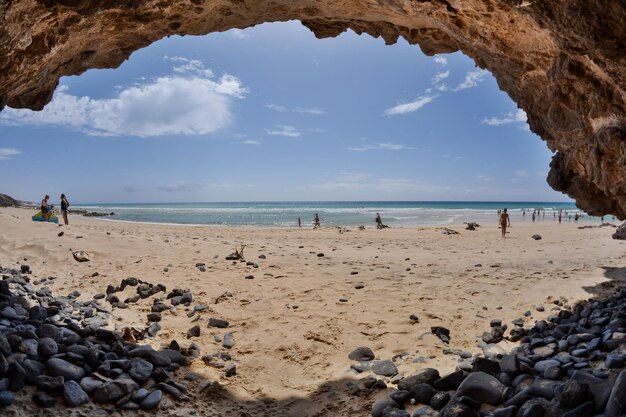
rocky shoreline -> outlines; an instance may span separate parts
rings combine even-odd
[[[0,268],[1,279],[0,284],[0,408],[10,406],[14,400],[14,393],[22,390],[27,385],[36,387],[31,400],[41,408],[53,407],[61,397],[68,407],[77,407],[92,401],[106,411],[123,410],[150,410],[157,407],[166,394],[174,400],[184,400],[189,390],[187,385],[176,381],[176,371],[200,355],[199,348],[192,342],[185,349],[174,340],[165,348],[157,350],[148,345],[137,344],[137,340],[155,336],[159,329],[160,311],[168,310],[163,301],[189,305],[191,301],[191,293],[175,290],[166,296],[154,300],[153,312],[148,315],[147,329],[124,328],[122,332],[110,330],[109,322],[113,319],[110,311],[99,303],[98,299],[105,299],[115,308],[124,308],[127,304],[163,293],[167,289],[162,285],[152,285],[133,278],[125,278],[119,286],[109,286],[105,294],[97,294],[91,301],[79,301],[80,292],[75,291],[65,296],[53,296],[45,285],[54,281],[53,277],[30,281],[30,267],[22,264],[20,270]],[[122,302],[115,294],[127,287],[136,287],[136,295]],[[200,382],[203,378],[187,372],[186,379]],[[236,374],[234,364],[230,364],[224,372],[228,375]]]
[[[495,318],[491,323],[491,332],[485,332],[482,337],[483,357],[473,357],[469,352],[457,352],[461,358],[455,372],[442,377],[436,369],[428,368],[409,376],[399,377],[393,361],[375,361],[373,352],[368,347],[360,347],[351,353],[349,358],[358,362],[351,367],[357,372],[372,371],[375,375],[392,376],[391,383],[398,387],[390,392],[389,398],[374,402],[371,412],[372,417],[617,417],[626,415],[626,348],[626,287],[610,298],[569,306],[555,301],[557,313],[549,315],[547,320],[538,320],[532,328],[524,329],[524,319],[515,319],[507,339],[522,343],[507,354],[496,343],[503,339],[507,327]],[[364,377],[366,388],[387,388],[385,382],[372,376]],[[412,414],[407,411],[408,407],[414,408]]]

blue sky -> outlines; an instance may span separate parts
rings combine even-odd
[[[551,155],[544,143],[527,129],[524,113],[498,87],[494,78],[460,53],[428,57],[402,40],[390,47],[382,40],[347,32],[337,38],[319,40],[298,22],[287,22],[199,37],[169,37],[133,54],[118,70],[92,70],[80,76],[63,78],[51,104],[41,112],[7,109],[0,113],[0,191],[21,199],[37,201],[47,192],[55,199],[63,192],[74,202],[153,202],[295,200],[426,200],[569,201],[565,196],[550,189],[545,180]]]

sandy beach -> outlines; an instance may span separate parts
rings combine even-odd
[[[369,346],[379,359],[393,359],[401,376],[429,366],[443,373],[454,370],[460,357],[443,353],[445,348],[481,353],[477,341],[495,317],[507,323],[522,316],[529,324],[554,312],[555,300],[567,304],[605,293],[626,280],[624,242],[611,239],[612,227],[577,228],[595,223],[557,223],[550,220],[534,223],[514,217],[508,238],[502,239],[496,223],[482,225],[475,231],[466,231],[464,225],[446,226],[460,234],[444,234],[444,227],[373,230],[326,228],[320,230],[283,228],[195,227],[119,222],[70,216],[70,226],[32,222],[30,210],[0,209],[0,265],[10,268],[25,262],[33,271],[33,278],[58,277],[50,287],[57,295],[78,290],[85,301],[127,277],[192,291],[195,304],[207,304],[209,308],[188,318],[189,307],[180,306],[174,313],[164,312],[159,334],[146,342],[158,347],[174,339],[185,347],[191,340],[199,345],[203,355],[225,350],[214,338],[232,332],[236,343],[229,352],[237,366],[237,376],[226,378],[222,370],[195,359],[190,368],[217,383],[212,390],[190,394],[191,401],[162,412],[166,415],[185,415],[192,409],[202,416],[367,416],[374,400],[385,395],[385,390],[365,396],[354,396],[351,383],[372,374],[351,372],[348,354],[359,346]],[[152,300],[146,299],[125,309],[114,309],[115,327],[145,327]],[[432,325],[450,328],[451,342],[447,346],[429,331]],[[243,243],[245,259],[259,266],[224,260],[226,256]],[[228,320],[230,329],[206,328],[210,317]],[[77,263],[71,255],[76,249],[92,253],[91,262]],[[198,323],[202,335],[187,341],[186,330]],[[197,262],[207,265],[204,273],[196,267]],[[8,410],[18,414],[19,404]],[[515,345],[502,342],[505,350]],[[541,241],[530,238],[539,233]],[[414,313],[419,321],[408,318]]]

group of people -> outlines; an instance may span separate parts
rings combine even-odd
[[[313,220],[313,228],[316,229],[321,227],[321,220],[324,220],[320,218],[318,213],[315,213]],[[382,224],[382,219],[379,213],[376,213],[375,224],[376,222],[376,228],[380,230],[386,227],[388,227]],[[301,229],[302,225],[301,217],[297,217],[297,226]]]
[[[559,210],[553,212],[553,221],[558,221],[560,224],[566,217],[569,223],[573,218],[575,223],[578,223],[579,219],[581,219],[583,215],[576,213],[573,215],[566,210]],[[541,220],[545,220],[545,216],[546,214],[545,209],[533,209],[531,217],[532,222]],[[522,215],[523,215],[523,219],[525,222],[526,211],[527,210],[523,210]],[[604,219],[602,217],[602,222]]]
[[[43,217],[45,221],[49,222],[54,210],[54,205],[49,203],[50,196],[46,194],[44,198],[41,203],[41,212]],[[70,204],[65,195],[66,194],[61,194],[60,198],[61,204],[61,212],[65,225],[69,225],[68,216],[68,208]]]

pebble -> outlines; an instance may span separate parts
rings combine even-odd
[[[217,318],[210,318],[208,322],[208,327],[224,328],[228,328],[229,326],[229,322],[225,320]]]
[[[70,380],[64,383],[63,394],[65,399],[67,403],[70,407],[76,407],[83,404],[87,403],[89,400],[87,393],[83,390],[79,384],[73,380]]]
[[[228,377],[235,376],[237,372],[236,370],[236,366],[234,363],[230,363],[232,364],[227,365],[224,370],[225,376]]]
[[[188,330],[186,335],[187,339],[194,337],[199,337],[200,335],[200,326],[198,325],[196,325],[189,329]]]
[[[360,346],[353,351],[349,353],[348,358],[355,361],[372,361],[375,357],[374,353],[371,348],[364,346]]]
[[[85,375],[85,371],[84,369],[59,358],[52,358],[47,361],[46,366],[47,371],[50,376],[61,376],[67,381],[71,380],[74,381],[80,381]]]
[[[149,410],[153,409],[162,401],[163,395],[161,390],[155,390],[144,398],[139,404],[142,410]]]
[[[355,290],[356,289],[362,289],[366,286],[361,282],[359,282],[354,285]]]
[[[372,363],[370,368],[372,372],[378,375],[385,376],[392,376],[398,373],[398,370],[396,366],[392,361],[388,360],[383,360],[381,361],[375,361]]]
[[[226,333],[224,336],[223,343],[223,347],[229,349],[233,347],[235,343],[234,340],[233,334],[231,333]]]

